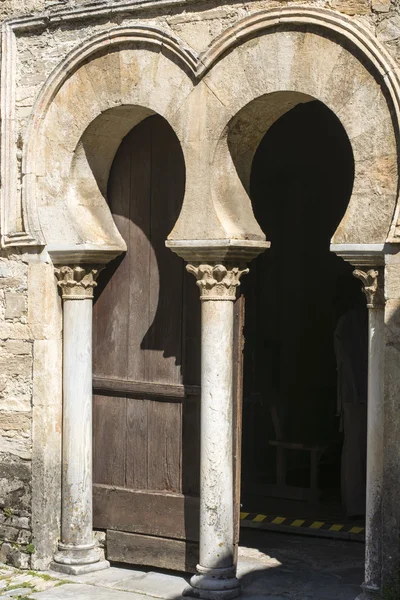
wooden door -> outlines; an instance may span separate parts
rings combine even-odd
[[[235,562],[237,561],[240,532],[241,492],[241,477],[242,433],[243,390],[243,379],[244,345],[245,341],[244,336],[245,300],[244,294],[237,298],[234,307],[233,352],[233,441],[233,474],[234,516],[234,540]]]
[[[94,526],[107,531],[107,556],[110,560],[180,570],[193,571],[198,560],[200,408],[200,312],[199,292],[194,279],[185,272],[183,261],[165,247],[165,240],[176,222],[183,200],[185,181],[184,161],[178,140],[167,122],[159,116],[153,116],[140,123],[124,139],[116,155],[110,175],[108,194],[110,207],[117,226],[127,244],[127,254],[107,267],[99,279],[94,310],[93,374]]]

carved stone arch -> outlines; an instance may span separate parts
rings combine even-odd
[[[38,242],[52,246],[73,244],[97,245],[124,250],[125,245],[114,224],[106,202],[106,194],[108,175],[114,155],[123,137],[143,119],[152,114],[159,114],[168,120],[173,128],[173,114],[182,97],[190,91],[196,63],[194,54],[182,46],[176,38],[154,27],[136,26],[110,30],[94,36],[73,50],[49,77],[36,102],[27,129],[27,137],[22,158],[23,200],[26,227]]]
[[[242,20],[224,33],[200,56],[160,29],[149,27],[117,28],[93,37],[72,52],[50,77],[36,103],[30,122],[22,160],[24,217],[27,229],[41,242],[55,243],[54,229],[45,222],[57,223],[74,245],[84,239],[94,243],[93,228],[85,233],[74,225],[75,206],[80,204],[74,184],[86,159],[80,138],[93,122],[106,128],[104,119],[118,119],[117,111],[129,112],[132,124],[138,123],[139,115],[158,113],[166,118],[181,141],[187,168],[187,187],[181,214],[170,236],[170,240],[205,239],[264,239],[263,234],[254,218],[250,201],[233,161],[228,139],[247,107],[261,98],[271,99],[274,93],[291,92],[321,100],[338,116],[350,137],[356,164],[355,186],[348,210],[335,237],[335,242],[357,243],[396,241],[400,229],[395,212],[398,195],[398,151],[400,103],[399,73],[393,60],[367,29],[332,11],[302,6],[260,12]],[[97,240],[120,243],[109,220],[97,233]],[[103,196],[100,183],[92,220],[97,221]],[[82,97],[77,115],[67,97]],[[125,73],[137,81],[124,89]],[[125,67],[123,78],[116,76]],[[55,123],[62,136],[54,130]]]
[[[398,67],[388,53],[366,28],[330,10],[305,7],[289,7],[259,12],[244,19],[225,32],[201,55],[198,72],[214,97],[219,101],[219,120],[213,112],[209,127],[213,140],[210,192],[215,210],[228,238],[262,239],[262,233],[255,222],[243,172],[250,169],[251,161],[258,143],[268,128],[276,119],[298,103],[316,99],[321,101],[336,114],[346,131],[352,146],[355,163],[354,189],[347,211],[333,239],[334,243],[380,243],[399,240],[400,227],[397,223],[399,179],[399,152],[400,84]],[[189,224],[181,217],[171,235],[171,239],[182,239]],[[259,124],[264,120],[265,127]]]

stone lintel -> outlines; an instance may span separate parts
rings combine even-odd
[[[239,266],[246,264],[270,247],[270,242],[263,240],[220,239],[215,240],[166,240],[166,246],[187,262],[196,265],[204,264],[215,265],[219,264]]]
[[[54,265],[103,265],[107,264],[122,253],[126,251],[126,247],[104,245],[82,244],[72,246],[68,244],[48,244],[46,249]]]
[[[330,251],[333,252],[351,264],[356,267],[364,267],[383,266],[386,248],[386,244],[330,244]]]

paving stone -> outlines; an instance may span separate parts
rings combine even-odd
[[[149,572],[141,579],[133,578],[127,579],[120,583],[116,583],[113,587],[114,588],[137,593],[150,595],[156,598],[160,598],[168,600],[174,600],[181,595],[184,589],[187,585],[187,581],[182,577],[153,572]]]
[[[22,584],[25,583],[29,582],[32,578],[32,575],[26,574],[18,574],[12,577],[12,585]]]
[[[32,593],[32,589],[24,587],[22,588],[17,588],[12,590],[8,592],[8,596],[13,598],[17,596],[28,596]]]
[[[138,569],[110,567],[101,571],[91,573],[78,576],[62,576],[74,582],[99,585],[104,587],[113,586],[120,582],[123,582],[128,579],[140,579],[145,577],[147,573]],[[49,575],[54,576],[54,572],[49,572]]]
[[[48,580],[44,579],[41,577],[34,577],[29,581],[29,585],[36,591],[42,591],[46,590],[55,586],[60,581],[55,578],[52,580]]]
[[[247,600],[288,600],[288,596],[280,596],[267,594],[265,595],[249,595],[245,593],[243,594],[242,592],[241,598],[245,598]],[[307,600],[309,599],[303,598],[300,600]]]
[[[32,598],[40,600],[57,600],[59,599],[66,600],[149,600],[149,595],[134,594],[127,592],[92,585],[80,584],[64,584],[64,585],[42,592],[30,594]]]

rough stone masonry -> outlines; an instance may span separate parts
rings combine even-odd
[[[28,327],[28,283],[27,278],[28,266],[17,255],[3,251],[0,264],[0,304],[1,326],[0,358],[0,503],[2,511],[0,515],[0,528],[2,543],[0,553],[0,560],[11,564],[17,567],[28,568],[30,564],[32,500],[31,488],[32,464],[32,386],[33,340]]]

